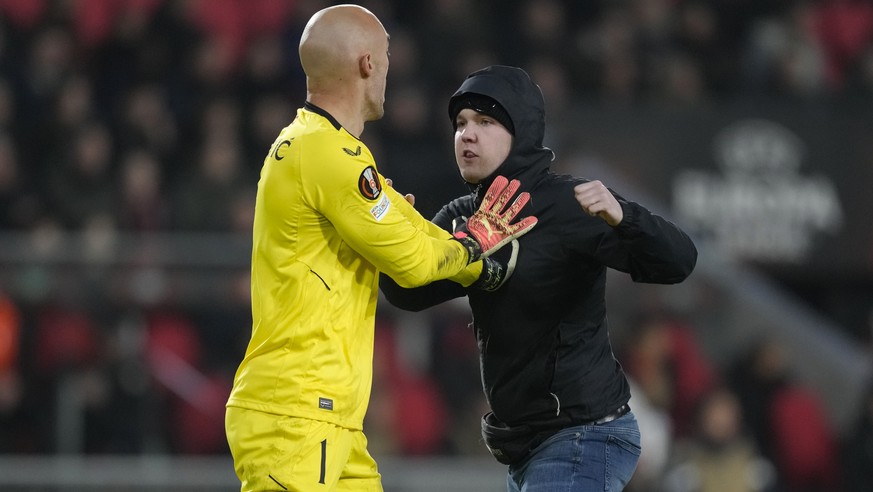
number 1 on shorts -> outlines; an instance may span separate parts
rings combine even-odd
[[[319,483],[321,484],[325,484],[326,462],[326,453],[327,439],[321,441],[321,463]]]

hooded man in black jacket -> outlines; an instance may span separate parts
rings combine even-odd
[[[550,172],[554,152],[543,146],[545,122],[543,94],[522,68],[492,65],[469,75],[449,101],[449,116],[455,129],[455,156],[461,174],[473,192],[449,202],[436,215],[432,222],[450,231],[478,208],[484,191],[498,175],[519,180],[531,197],[527,211],[539,219],[538,226],[500,254],[487,258],[480,279],[468,287],[447,280],[412,289],[403,289],[383,274],[380,283],[387,300],[399,308],[416,311],[465,295],[469,298],[481,360],[481,378],[491,411],[482,418],[482,430],[486,445],[498,461],[509,465],[508,490],[622,490],[631,478],[640,454],[640,430],[628,404],[631,397],[628,382],[610,347],[605,306],[606,268],[628,273],[637,282],[670,284],[683,281],[696,265],[697,251],[692,241],[679,227],[609,190],[600,182]]]

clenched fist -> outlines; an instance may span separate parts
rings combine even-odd
[[[614,196],[600,180],[594,180],[578,185],[574,188],[575,196],[584,211],[591,216],[597,216],[603,219],[611,226],[616,226],[623,220],[623,211],[620,204]]]

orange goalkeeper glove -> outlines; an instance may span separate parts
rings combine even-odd
[[[472,283],[469,287],[474,289],[478,289],[492,292],[497,290],[507,281],[514,271],[517,261],[519,249],[519,241],[516,239],[512,239],[510,248],[503,248],[494,254],[482,259],[483,264],[481,273],[477,280]],[[467,217],[462,216],[452,220],[452,230],[454,234],[468,219]],[[505,252],[509,249],[509,253]]]
[[[468,249],[470,263],[487,257],[506,244],[530,231],[537,224],[537,218],[532,216],[525,217],[514,224],[509,224],[528,202],[531,196],[526,192],[521,192],[507,209],[506,205],[520,186],[519,180],[508,181],[504,176],[497,176],[487,191],[479,208],[470,218],[455,231],[453,237],[460,242]]]

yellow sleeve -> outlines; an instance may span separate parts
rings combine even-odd
[[[392,202],[413,226],[418,228],[434,238],[447,238],[451,237],[449,233],[432,222],[426,219],[399,193],[391,187],[386,187],[385,190]],[[470,264],[463,270],[448,279],[467,287],[478,279],[482,271],[483,264],[481,260]]]
[[[409,205],[396,191],[384,192],[388,188],[376,170],[374,161],[368,149],[356,153],[344,153],[335,145],[326,145],[313,139],[307,152],[311,157],[302,177],[307,186],[308,199],[331,223],[345,242],[379,270],[387,274],[403,287],[415,287],[456,275],[467,268],[468,256],[465,248],[445,231],[436,238],[421,222],[415,225],[407,217],[409,210],[401,210],[402,205]]]

